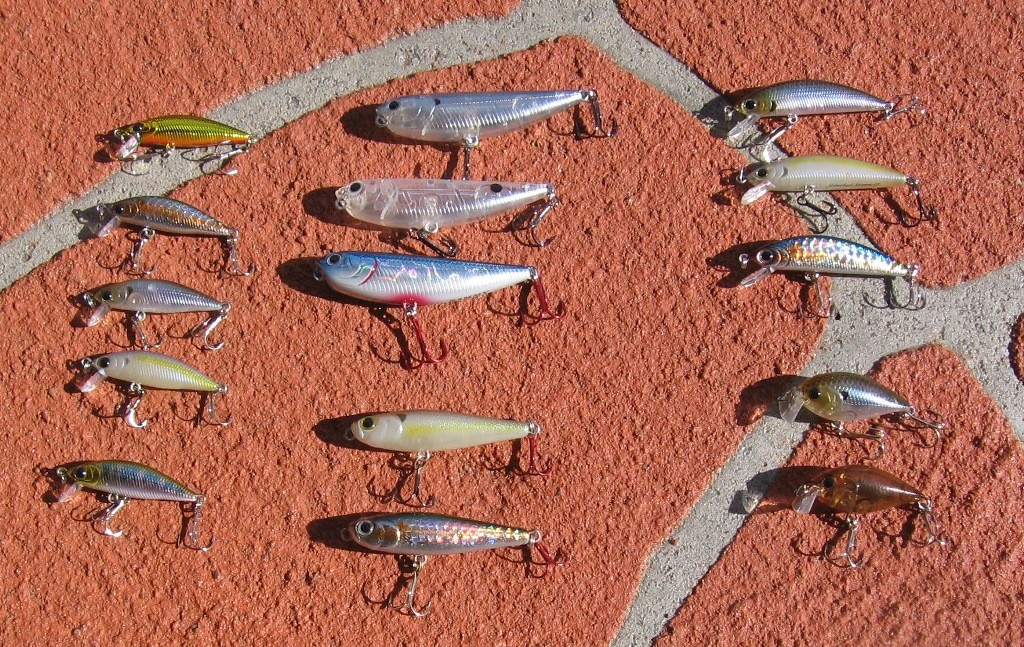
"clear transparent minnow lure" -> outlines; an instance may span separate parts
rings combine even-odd
[[[150,274],[156,266],[140,270],[141,255],[144,246],[158,232],[172,234],[223,238],[224,252],[224,264],[221,272],[236,276],[248,276],[255,270],[255,264],[251,265],[248,271],[241,271],[237,250],[239,231],[223,224],[215,218],[188,204],[165,197],[142,196],[130,198],[109,204],[102,203],[90,209],[104,221],[96,233],[96,237],[106,237],[116,226],[125,225],[140,228],[138,239],[134,242],[130,256],[122,263],[121,268],[126,271]],[[75,210],[74,215],[81,220],[87,219],[84,211]]]
[[[544,568],[539,577],[543,577],[557,566],[564,565],[567,560],[559,550],[553,557],[540,542],[542,538],[540,531],[504,526],[455,517],[429,513],[399,513],[362,516],[352,521],[345,531],[348,539],[369,550],[411,557],[411,575],[404,578],[384,603],[404,614],[422,617],[428,614],[431,603],[419,608],[414,603],[419,574],[430,556],[458,554],[492,549],[522,547],[529,550],[534,548],[540,555],[542,561],[537,562],[528,556],[530,566],[539,566]],[[406,588],[406,600],[398,605],[395,600],[402,587]]]
[[[905,398],[892,390],[863,375],[845,372],[829,372],[810,377],[781,396],[778,401],[781,417],[790,422],[795,422],[801,410],[805,408],[821,418],[830,422],[831,431],[840,437],[873,439],[879,442],[881,454],[885,452],[884,439],[887,431],[874,424],[867,433],[851,433],[845,427],[845,423],[890,416],[906,426],[915,425],[927,427],[934,431],[937,442],[941,440],[941,432],[947,426],[942,417],[930,410],[925,412],[925,417]]]
[[[538,247],[547,246],[551,241],[542,241],[537,237],[536,230],[548,213],[559,203],[554,187],[548,184],[422,179],[380,179],[355,181],[336,191],[336,206],[361,221],[396,229],[403,229],[437,254],[450,257],[457,255],[457,247],[451,239],[443,241],[447,249],[443,249],[428,238],[442,228],[480,221],[505,212],[522,209],[532,204],[536,204],[529,226],[531,236]]]
[[[833,555],[830,548],[841,539],[840,535],[826,544],[822,551],[822,556],[835,565],[856,568],[864,562],[854,558],[860,514],[904,507],[924,517],[928,534],[926,540],[915,542],[924,545],[935,543],[944,546],[948,544],[948,536],[942,529],[934,512],[932,501],[918,489],[893,475],[876,468],[860,465],[852,465],[834,469],[826,473],[820,481],[806,484],[797,489],[792,507],[799,514],[809,514],[815,502],[819,502],[831,510],[845,514],[847,540],[844,553]]]
[[[879,120],[886,121],[900,114],[910,111],[916,111],[923,115],[925,111],[920,107],[918,96],[902,95],[889,102],[865,92],[836,83],[814,80],[795,80],[755,89],[741,95],[732,105],[726,108],[726,117],[730,119],[737,114],[745,117],[729,131],[728,138],[734,137],[762,118],[786,118],[786,123],[775,130],[762,141],[754,145],[767,147],[795,125],[800,116],[857,113],[879,113]]]
[[[140,428],[147,426],[150,420],[139,422],[136,418],[136,411],[146,392],[145,387],[165,390],[194,391],[204,393],[205,402],[196,421],[221,426],[230,424],[230,420],[219,420],[215,407],[218,396],[227,392],[228,388],[188,364],[165,355],[149,351],[124,351],[83,358],[76,363],[81,372],[74,384],[83,393],[92,391],[107,378],[127,384],[128,400],[119,407],[120,414],[131,427]]]
[[[528,475],[548,475],[552,466],[540,467],[536,441],[542,427],[534,421],[521,422],[439,411],[415,410],[379,414],[362,417],[351,425],[351,433],[355,439],[368,446],[415,456],[390,498],[403,504],[421,507],[434,506],[434,496],[424,499],[421,493],[421,472],[435,452],[468,448],[498,442],[527,439],[529,446],[529,469],[521,471]],[[410,494],[406,497],[402,491],[411,476],[413,486]]]
[[[538,272],[534,267],[475,262],[444,258],[383,253],[349,252],[334,252],[319,260],[313,274],[316,280],[324,281],[334,290],[354,298],[388,306],[401,306],[412,327],[421,349],[422,363],[439,363],[447,357],[447,347],[442,341],[440,355],[436,357],[428,352],[422,329],[417,318],[419,307],[462,299],[521,284],[534,286],[540,305],[540,314],[530,318],[529,323],[560,319],[566,312],[562,303],[552,312]]]
[[[812,204],[807,198],[819,191],[886,189],[907,185],[917,200],[918,216],[914,217],[904,212],[897,212],[901,224],[913,227],[922,222],[936,220],[937,210],[933,207],[926,206],[921,195],[920,180],[894,169],[854,159],[830,156],[815,155],[793,157],[750,165],[738,172],[737,179],[740,184],[749,186],[741,198],[742,205],[750,204],[770,192],[799,193],[796,204],[815,211],[822,219],[837,212],[837,205],[831,204],[824,208]]]
[[[208,319],[189,330],[184,336],[201,339],[203,350],[219,350],[224,343],[211,344],[209,340],[210,333],[229,315],[230,303],[218,301],[200,292],[174,282],[151,279],[136,279],[122,282],[103,285],[88,291],[79,296],[82,307],[79,313],[79,319],[87,328],[96,325],[113,309],[128,312],[127,322],[135,337],[142,342],[143,349],[160,346],[160,340],[151,343],[140,325],[148,314],[169,314],[199,312],[211,312]]]
[[[744,253],[739,256],[740,266],[745,269],[752,266],[756,269],[741,281],[740,286],[749,287],[775,272],[781,272],[802,274],[804,279],[816,286],[819,305],[817,312],[802,306],[802,313],[811,316],[828,317],[837,312],[818,280],[822,275],[882,278],[887,280],[885,303],[880,305],[865,299],[871,306],[916,310],[924,308],[925,300],[916,282],[920,269],[917,264],[902,264],[874,249],[846,240],[824,236],[807,236],[787,239],[769,244],[752,255]],[[891,283],[892,279],[904,279],[909,285],[909,296],[902,303],[896,297]]]
[[[590,103],[594,121],[594,129],[588,133],[578,120],[574,131],[577,139],[613,136],[616,130],[614,123],[606,130],[598,102],[597,90],[592,89],[564,91],[446,93],[397,97],[377,107],[376,124],[399,136],[427,142],[461,144],[464,151],[464,179],[469,179],[470,157],[472,151],[482,139],[501,135],[536,124],[554,115],[584,103]]]
[[[58,503],[70,501],[82,488],[105,494],[110,505],[92,515],[91,520],[94,525],[102,523],[102,534],[119,538],[124,531],[111,531],[110,522],[131,500],[151,500],[181,502],[187,526],[178,544],[204,552],[213,546],[213,539],[206,545],[199,543],[199,526],[202,506],[206,503],[206,497],[152,468],[133,462],[109,460],[72,463],[56,468],[55,473],[61,484],[61,489],[56,495]]]
[[[137,175],[144,171],[136,168],[140,163],[146,166],[150,160],[160,157],[167,158],[175,151],[203,151],[202,156],[185,158],[198,163],[203,173],[221,171],[224,162],[237,155],[247,152],[255,141],[254,136],[244,131],[203,117],[179,115],[169,115],[142,121],[116,128],[105,136],[107,151],[111,158],[122,161],[122,169],[129,174]],[[222,173],[229,175],[237,174],[237,168]]]

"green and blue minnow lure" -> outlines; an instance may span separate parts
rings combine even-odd
[[[206,502],[206,497],[152,468],[133,462],[110,460],[78,462],[58,467],[55,471],[63,487],[56,495],[57,503],[69,502],[82,488],[105,494],[110,505],[91,516],[93,524],[102,523],[102,534],[119,538],[123,531],[111,531],[109,522],[132,500],[149,500],[182,502],[186,523],[186,529],[179,541],[181,545],[206,552],[213,544],[213,539],[206,546],[199,543],[199,525],[202,505]]]
[[[150,420],[137,421],[135,413],[146,392],[145,387],[168,390],[204,392],[205,404],[196,420],[222,426],[229,424],[231,419],[220,421],[216,414],[215,405],[218,396],[227,392],[228,388],[188,364],[162,354],[149,351],[123,351],[102,355],[86,357],[76,363],[82,372],[75,383],[81,392],[90,392],[106,379],[112,379],[127,384],[128,401],[118,408],[126,423],[135,428],[145,427]]]
[[[903,279],[909,284],[909,294],[905,302],[898,301],[893,292],[891,283],[887,284],[884,305],[868,304],[878,307],[888,307],[911,310],[918,310],[924,307],[925,299],[919,292],[916,282],[920,269],[917,264],[902,264],[879,251],[847,240],[824,236],[806,236],[782,240],[765,246],[752,255],[744,253],[738,257],[741,268],[746,269],[752,266],[756,269],[744,278],[739,285],[748,288],[774,272],[801,273],[804,279],[817,287],[819,306],[818,312],[814,312],[804,307],[803,314],[828,318],[835,312],[834,306],[825,295],[818,279],[822,276],[849,276],[883,278],[890,282],[894,279]]]
[[[167,158],[174,150],[190,151],[215,149],[198,157],[186,158],[199,164],[203,173],[220,172],[225,161],[250,149],[255,140],[254,136],[244,131],[203,117],[179,115],[157,117],[116,128],[106,135],[107,151],[111,158],[121,161],[123,171],[137,176],[145,170],[137,171],[136,166],[143,163],[143,170],[148,162],[157,157]],[[229,175],[237,174],[237,168],[223,173]]]
[[[394,599],[403,586],[397,586],[388,600],[388,605],[402,613],[422,617],[428,614],[431,603],[421,608],[415,607],[415,595],[419,573],[430,556],[447,555],[502,548],[519,547],[534,549],[540,554],[542,561],[529,560],[528,565],[543,567],[542,577],[567,561],[559,550],[553,557],[541,543],[541,531],[504,526],[450,516],[428,513],[398,513],[362,516],[352,521],[345,531],[348,539],[369,550],[412,557],[412,574],[406,583],[407,595],[404,603],[396,605]]]

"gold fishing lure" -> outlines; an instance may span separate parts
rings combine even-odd
[[[154,158],[167,158],[174,150],[195,151],[217,149],[189,159],[199,164],[201,170],[205,173],[220,171],[227,160],[250,149],[255,140],[254,136],[237,128],[203,117],[182,115],[169,115],[146,120],[116,128],[107,134],[107,151],[110,157],[123,162],[122,169],[129,174],[137,175],[146,170],[135,169],[139,163],[145,165]],[[228,176],[237,173],[237,168],[222,172]]]

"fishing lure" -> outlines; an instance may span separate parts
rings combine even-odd
[[[855,568],[864,562],[854,558],[860,514],[882,511],[893,508],[906,508],[923,516],[929,536],[920,545],[936,543],[944,547],[948,542],[948,537],[941,527],[934,512],[932,500],[918,489],[889,473],[869,466],[851,465],[830,470],[819,482],[805,484],[796,491],[793,508],[799,514],[809,514],[816,500],[834,511],[846,514],[845,523],[848,535],[845,552],[834,556],[830,551],[831,540],[822,550],[822,556],[833,564]]]
[[[839,313],[824,292],[819,279],[822,275],[871,277],[886,279],[885,305],[878,305],[864,298],[870,306],[917,310],[924,308],[925,300],[916,283],[920,268],[917,264],[901,264],[881,252],[847,240],[824,236],[804,236],[777,241],[762,248],[752,256],[745,253],[739,256],[740,267],[745,269],[753,265],[756,269],[739,283],[748,288],[774,272],[801,273],[805,280],[816,286],[819,308],[816,313],[803,306],[801,312],[809,316],[828,317]],[[893,291],[891,281],[899,277],[908,282],[909,294],[905,302],[898,301]]]
[[[919,104],[919,97],[911,95],[901,95],[889,102],[865,92],[836,83],[814,80],[796,80],[754,89],[741,95],[732,105],[726,108],[726,118],[731,119],[737,114],[745,117],[730,130],[727,137],[732,138],[762,118],[783,117],[787,122],[775,130],[762,142],[755,145],[766,147],[775,141],[796,124],[800,116],[857,113],[879,113],[878,121],[887,121],[900,114],[910,111],[917,111],[923,116],[925,111]]]
[[[541,543],[541,531],[517,528],[430,513],[399,513],[364,516],[351,521],[345,533],[348,539],[368,550],[411,557],[411,578],[404,578],[385,602],[399,612],[418,617],[429,615],[431,601],[421,608],[415,606],[415,597],[419,574],[430,556],[447,555],[511,547],[522,547],[529,552],[534,549],[540,554],[542,561],[538,563],[528,556],[530,566],[541,566],[545,569],[539,577],[547,576],[556,566],[564,565],[567,561],[560,550],[553,557]],[[396,606],[394,599],[404,585],[407,589],[406,601]]]
[[[203,350],[219,350],[224,342],[210,344],[209,337],[212,331],[229,316],[230,304],[218,301],[200,292],[174,282],[150,279],[138,279],[103,285],[83,293],[79,298],[83,305],[78,318],[88,327],[96,325],[113,309],[128,312],[127,324],[141,342],[143,350],[160,346],[161,340],[151,344],[140,324],[148,314],[164,314],[198,312],[212,313],[208,319],[194,327],[184,335],[189,338],[201,338]]]
[[[55,471],[62,485],[61,491],[56,494],[57,502],[62,503],[69,501],[83,488],[105,494],[110,505],[92,515],[92,524],[102,523],[102,534],[118,538],[123,534],[122,530],[112,531],[109,522],[132,500],[152,500],[181,502],[186,528],[178,544],[204,552],[213,546],[213,538],[206,546],[199,543],[199,526],[202,506],[207,502],[205,496],[188,488],[175,480],[154,469],[138,463],[112,460],[102,461],[78,462],[59,467]]]
[[[136,411],[146,392],[145,387],[158,389],[200,392],[204,394],[205,406],[201,408],[196,420],[222,426],[230,424],[231,419],[220,421],[216,414],[215,404],[218,396],[226,393],[228,388],[196,369],[176,359],[150,351],[124,351],[102,355],[86,357],[78,361],[77,365],[82,372],[75,383],[81,392],[90,392],[106,379],[128,383],[127,392],[129,399],[120,407],[121,415],[129,426],[140,428],[148,425],[149,419],[139,422],[136,418]]]
[[[138,176],[134,166],[140,162],[144,164],[157,157],[167,158],[176,150],[188,151],[210,149],[226,149],[187,159],[198,163],[203,173],[221,171],[224,162],[237,155],[247,152],[255,142],[255,136],[242,130],[202,117],[178,115],[157,117],[116,128],[106,135],[107,151],[111,158],[122,161],[122,169],[127,173]],[[223,173],[229,175],[237,174],[237,168]]]
[[[916,198],[919,212],[916,218],[902,212],[898,213],[901,223],[907,226],[915,226],[925,221],[934,221],[937,217],[937,210],[933,207],[926,206],[921,195],[920,180],[893,169],[863,161],[839,157],[814,155],[793,157],[747,166],[737,174],[738,183],[750,186],[740,199],[743,205],[751,204],[770,192],[791,192],[800,194],[796,200],[799,205],[813,210],[824,219],[838,210],[834,203],[823,209],[809,202],[808,197],[818,191],[884,189],[907,185]]]
[[[778,401],[781,417],[789,422],[795,422],[800,411],[805,408],[821,418],[829,421],[832,432],[841,437],[874,439],[880,443],[881,453],[885,452],[884,438],[887,432],[875,424],[865,433],[855,433],[847,430],[844,423],[883,417],[893,417],[905,425],[913,423],[933,429],[937,442],[941,440],[941,432],[947,425],[939,415],[929,410],[926,412],[927,418],[921,416],[916,408],[905,398],[888,388],[863,375],[845,372],[831,372],[810,377],[784,394]]]
[[[401,306],[414,331],[422,353],[421,363],[438,363],[444,360],[448,353],[446,344],[442,340],[440,356],[434,357],[427,349],[423,332],[417,317],[420,306],[448,302],[494,291],[519,284],[533,285],[542,311],[528,323],[561,319],[566,311],[561,302],[555,311],[551,310],[537,270],[530,266],[506,265],[421,256],[365,252],[335,252],[320,259],[314,271],[314,279],[325,282],[336,291],[354,298],[390,306]]]
[[[375,448],[416,455],[407,474],[400,482],[392,498],[398,502],[418,507],[434,506],[434,497],[424,500],[420,491],[422,470],[432,457],[433,452],[468,448],[493,443],[526,438],[529,446],[529,469],[522,472],[529,475],[548,475],[551,470],[550,462],[544,469],[538,463],[536,440],[542,427],[534,421],[520,422],[438,411],[414,410],[401,412],[385,413],[362,417],[351,425],[351,433],[356,440]],[[414,487],[408,497],[402,496],[402,490],[411,475]]]
[[[224,265],[221,272],[236,276],[248,276],[255,270],[255,264],[250,265],[249,271],[243,272],[239,264],[237,249],[239,230],[228,227],[204,212],[188,204],[165,197],[133,197],[110,204],[101,203],[92,208],[101,219],[105,219],[96,233],[96,237],[106,237],[116,226],[125,225],[140,228],[138,239],[134,242],[130,256],[120,265],[124,271],[135,272],[139,270],[143,247],[157,232],[184,235],[215,237],[223,239],[224,253]],[[85,219],[84,211],[74,210],[74,215],[81,220]],[[154,266],[147,269],[142,269],[141,274],[148,274],[155,270]]]
[[[392,228],[408,230],[409,234],[439,255],[450,257],[457,255],[457,245],[449,239],[444,240],[446,250],[438,246],[427,237],[437,233],[440,228],[476,222],[507,211],[522,209],[537,202],[529,227],[534,243],[541,248],[552,242],[538,240],[536,230],[546,216],[559,202],[554,187],[548,184],[420,179],[382,179],[356,181],[336,191],[336,206],[361,221]]]
[[[376,111],[376,124],[401,137],[436,143],[459,143],[464,151],[464,179],[469,179],[470,160],[471,152],[482,139],[501,135],[533,125],[559,113],[584,103],[590,103],[595,126],[593,131],[587,132],[577,119],[574,132],[577,139],[613,136],[617,130],[614,121],[610,129],[605,129],[596,89],[563,91],[449,93],[403,96],[391,100],[379,106]]]

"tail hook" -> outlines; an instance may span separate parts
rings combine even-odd
[[[529,561],[529,566],[543,566],[543,571],[539,575],[531,572],[532,577],[543,578],[548,576],[557,566],[564,566],[568,561],[568,557],[559,549],[553,556],[541,542],[543,538],[539,530],[530,531],[529,543],[527,545],[527,549],[535,549],[540,556],[542,561],[538,562],[533,560],[531,555]]]
[[[527,316],[525,313],[522,317],[523,322],[530,326],[547,320],[559,320],[565,316],[566,312],[564,302],[560,302],[554,311],[551,310],[549,302],[538,272],[535,268],[531,268],[531,277],[528,281],[535,289],[540,306],[540,314],[535,316]]]
[[[208,393],[206,397],[206,402],[200,415],[200,420],[204,421],[209,424],[219,426],[226,426],[231,424],[233,418],[230,414],[226,420],[219,419],[216,410],[216,403],[219,396],[227,393],[228,389],[228,385],[219,385],[217,391]]]
[[[209,340],[209,336],[216,327],[227,318],[230,308],[230,304],[224,304],[222,309],[203,322],[199,324],[187,332],[185,336],[191,338],[200,337],[202,342],[201,349],[215,351],[223,347],[224,341],[212,345]]]
[[[540,455],[537,450],[537,436],[540,434],[541,428],[539,424],[531,422],[530,430],[527,436],[529,451],[529,470],[524,471],[524,475],[539,476],[547,476],[552,472],[553,464],[550,458],[544,467],[539,466]]]
[[[214,543],[214,539],[212,536],[209,543],[205,545],[199,544],[199,526],[201,514],[201,507],[206,501],[205,497],[200,496],[197,500],[192,503],[191,512],[191,517],[189,521],[189,525],[184,538],[180,543],[188,548],[204,552],[210,549]]]
[[[555,237],[550,238],[543,242],[537,235],[537,230],[544,219],[552,209],[560,204],[560,201],[552,190],[546,203],[536,211],[528,226],[532,240],[535,246],[543,248],[551,244],[555,239]]]
[[[921,189],[921,181],[913,177],[909,177],[906,182],[915,197],[917,203],[919,214],[917,219],[910,218],[906,218],[906,214],[903,214],[907,221],[904,225],[912,227],[926,221],[937,222],[937,207],[926,205],[923,199]]]
[[[242,271],[239,260],[237,248],[238,240],[238,230],[232,230],[232,235],[224,241],[225,251],[225,259],[222,271],[226,275],[246,277],[252,275],[256,268],[255,262],[251,262],[248,271]]]
[[[594,128],[590,132],[586,131],[582,123],[576,123],[574,130],[574,135],[577,140],[593,138],[602,138],[613,137],[618,131],[617,121],[612,117],[610,128],[606,129],[604,125],[604,120],[599,105],[597,89],[591,89],[585,92],[585,97],[584,101],[590,103],[594,122]]]
[[[886,103],[881,116],[879,116],[878,121],[888,121],[900,114],[910,111],[918,111],[922,116],[926,116],[926,111],[919,103],[919,97],[916,95],[905,94],[895,97],[893,100]],[[901,107],[899,105],[906,100],[907,104]]]

